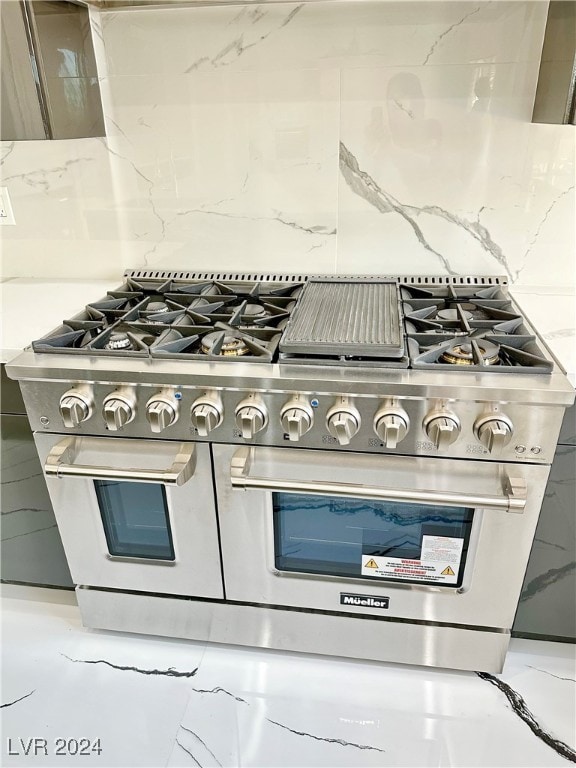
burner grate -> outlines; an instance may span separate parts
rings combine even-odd
[[[553,364],[538,344],[535,335],[528,329],[522,316],[516,309],[509,297],[500,286],[480,287],[457,284],[422,286],[405,285],[400,287],[411,367],[416,369],[469,370],[489,370],[495,372],[510,372],[511,368],[520,373],[551,373]]]
[[[271,362],[275,354],[281,334],[276,330],[263,328],[243,330],[217,321],[213,326],[197,326],[166,329],[162,335],[150,348],[150,353],[153,358],[176,358],[201,360],[205,362],[215,360],[229,362]]]
[[[272,360],[282,331],[302,289],[302,283],[243,281],[223,282],[215,279],[175,280],[172,275],[146,273],[144,277],[128,277],[122,286],[94,303],[43,338],[32,342],[33,350],[41,352],[138,357],[148,356],[181,357],[185,347],[187,355],[197,353],[202,360],[229,357],[213,353],[207,355],[199,349],[192,352],[191,335],[199,339],[209,331],[226,327],[234,334],[248,334],[246,349],[241,355],[244,360]],[[156,343],[166,339],[167,330],[177,335],[169,336],[167,345]],[[179,344],[170,344],[176,338],[186,340]]]

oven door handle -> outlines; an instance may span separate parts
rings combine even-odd
[[[423,504],[434,504],[452,507],[473,507],[519,513],[524,511],[527,499],[527,487],[524,478],[503,476],[502,496],[466,494],[413,489],[368,486],[361,484],[333,482],[279,480],[249,475],[254,449],[246,447],[236,451],[231,462],[231,483],[234,488],[315,495],[363,498]]]
[[[68,437],[55,444],[48,454],[44,468],[46,476],[60,478],[70,477],[152,483],[181,486],[189,480],[194,473],[196,465],[195,443],[180,443],[174,460],[169,468],[160,470],[152,469],[126,468],[116,468],[109,466],[82,465],[74,463],[76,452],[76,437]]]

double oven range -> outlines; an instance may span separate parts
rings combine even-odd
[[[37,341],[6,368],[9,376],[19,379],[85,626],[270,648],[492,672],[502,667],[564,410],[575,394],[559,365],[509,295],[504,277],[242,275],[130,270],[122,284]]]

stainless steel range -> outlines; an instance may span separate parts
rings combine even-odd
[[[509,296],[505,279],[489,277],[393,277],[207,274],[132,270],[125,273],[125,282],[36,342],[6,368],[11,377],[19,379],[86,626],[272,648],[465,669],[501,670],[564,410],[575,394],[554,358]]]

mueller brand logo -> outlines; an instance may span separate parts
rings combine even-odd
[[[389,609],[389,597],[379,597],[350,593],[340,593],[340,604],[345,605],[350,605],[359,607],[383,609]]]

